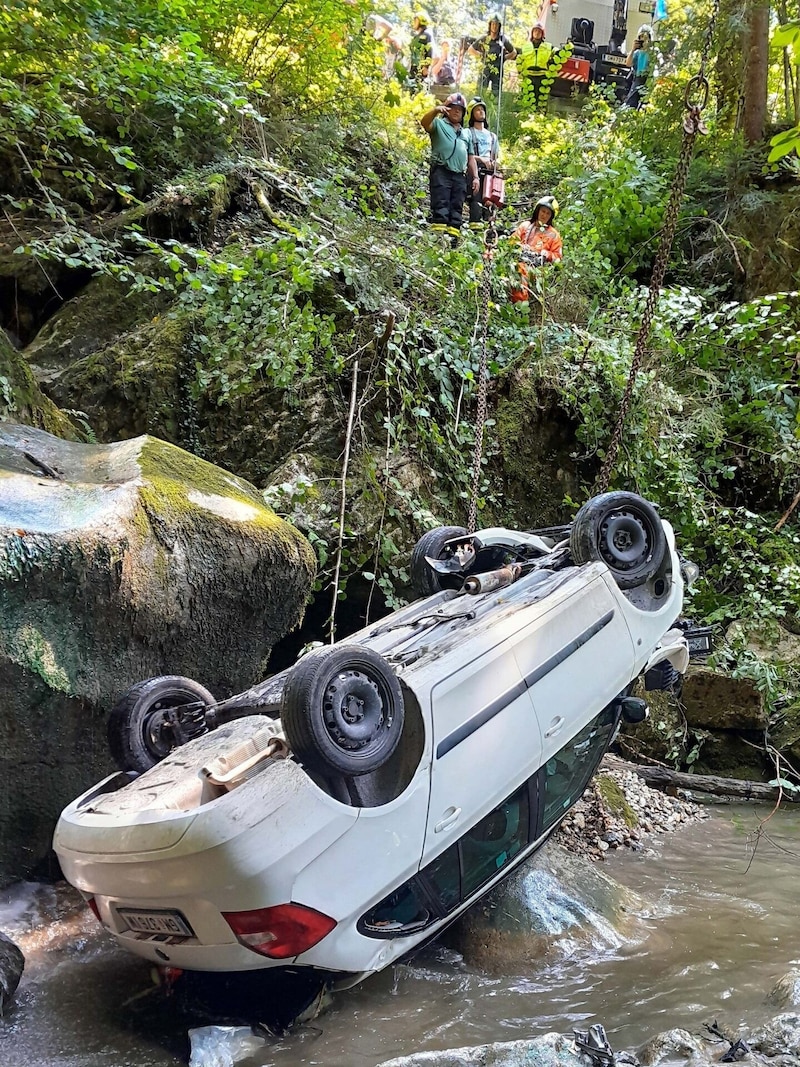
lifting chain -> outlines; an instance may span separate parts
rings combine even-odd
[[[480,317],[479,323],[480,335],[480,356],[479,360],[477,406],[470,501],[467,522],[467,533],[475,533],[477,517],[477,509],[480,481],[484,432],[487,412],[488,372],[487,344],[492,275],[497,237],[495,222],[495,209],[492,209],[485,236],[485,245],[483,255],[483,271],[479,289]]]
[[[632,359],[630,372],[621,403],[617,422],[612,435],[601,472],[595,485],[595,495],[607,491],[621,441],[625,423],[631,403],[636,378],[645,354],[655,312],[673,243],[681,204],[697,135],[708,133],[700,115],[709,99],[709,83],[705,73],[719,8],[719,0],[715,0],[706,33],[698,71],[687,83],[684,98],[683,138],[664,219],[661,240],[655,260],[649,289]]]

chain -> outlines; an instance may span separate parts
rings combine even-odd
[[[671,252],[692,156],[697,135],[708,133],[700,115],[709,100],[709,85],[705,72],[719,8],[719,0],[715,0],[704,40],[698,72],[687,83],[684,101],[686,112],[683,122],[683,138],[662,229],[661,240],[654,264],[650,285],[634,349],[630,371],[621,403],[618,418],[608,448],[602,470],[595,485],[595,494],[606,493],[621,442],[625,423],[632,400],[635,381],[646,351],[652,323]]]
[[[475,533],[483,447],[484,429],[487,415],[488,373],[487,342],[492,273],[497,236],[495,225],[495,209],[492,209],[486,232],[483,259],[483,274],[479,289],[480,311],[480,352],[478,378],[478,389],[471,491],[467,523],[467,532]]]

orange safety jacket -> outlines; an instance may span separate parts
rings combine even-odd
[[[512,240],[518,240],[529,252],[541,254],[547,262],[554,263],[562,260],[562,240],[560,234],[552,225],[543,226],[530,222],[524,222],[519,225],[512,236]],[[523,302],[529,299],[528,275],[529,267],[525,262],[519,262],[518,269],[521,280],[521,288],[513,289],[510,294],[512,302]]]
[[[562,258],[562,240],[558,231],[551,224],[544,227],[536,223],[524,222],[519,225],[514,233],[513,237],[533,252],[543,253],[548,262],[559,262]]]

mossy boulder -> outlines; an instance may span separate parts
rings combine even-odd
[[[300,622],[315,570],[313,551],[299,532],[276,516],[250,484],[177,448],[147,436],[109,446],[73,444],[28,427],[0,423],[0,685],[5,713],[0,718],[0,880],[29,873],[46,854],[54,822],[63,804],[109,769],[104,730],[108,712],[120,695],[137,680],[165,673],[193,676],[219,697],[241,690],[263,676],[272,645]]]
[[[134,328],[148,323],[165,311],[170,298],[162,292],[138,292],[110,277],[100,276],[94,279],[50,317],[25,350],[25,355],[40,383],[50,385],[78,360],[100,351]]]
[[[131,329],[110,341],[91,347],[89,327],[79,348],[73,351],[74,359],[66,360],[56,373],[50,373],[42,366],[40,371],[47,392],[60,407],[83,412],[98,441],[111,442],[148,433],[174,444],[188,444],[191,434],[185,425],[186,395],[184,376],[190,331],[185,317],[167,312]],[[36,348],[29,346],[32,358],[37,358]]]
[[[504,525],[519,524],[521,528],[555,525],[571,519],[564,506],[565,496],[582,497],[583,479],[589,472],[579,470],[574,454],[577,427],[560,407],[556,394],[537,383],[531,367],[519,366],[508,372],[498,385],[495,434],[502,464],[502,478],[511,513],[504,516]]]
[[[51,376],[40,368],[47,392],[60,407],[82,411],[98,441],[113,442],[148,433],[199,454],[263,487],[271,479],[272,472],[297,450],[336,460],[341,454],[346,413],[341,414],[324,382],[305,383],[302,399],[294,393],[263,385],[244,398],[220,405],[212,390],[198,388],[194,351],[194,319],[183,310],[171,308],[157,314],[104,342],[101,327],[87,323],[81,342],[63,349],[74,357]],[[35,344],[26,349],[33,362],[40,357]]]
[[[14,348],[2,330],[0,330],[0,423],[7,420],[39,427],[65,438],[76,439],[78,434],[68,417],[61,412],[52,401],[43,394],[31,370],[22,354]]]

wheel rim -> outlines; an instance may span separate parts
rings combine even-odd
[[[651,551],[651,536],[648,528],[639,516],[629,510],[611,514],[603,519],[600,529],[600,552],[605,562],[611,567],[619,571],[630,572],[648,561]]]
[[[327,733],[336,746],[348,752],[362,752],[378,743],[391,727],[393,716],[389,708],[388,694],[382,685],[364,672],[355,670],[338,673],[327,686],[323,706],[323,717]]]

